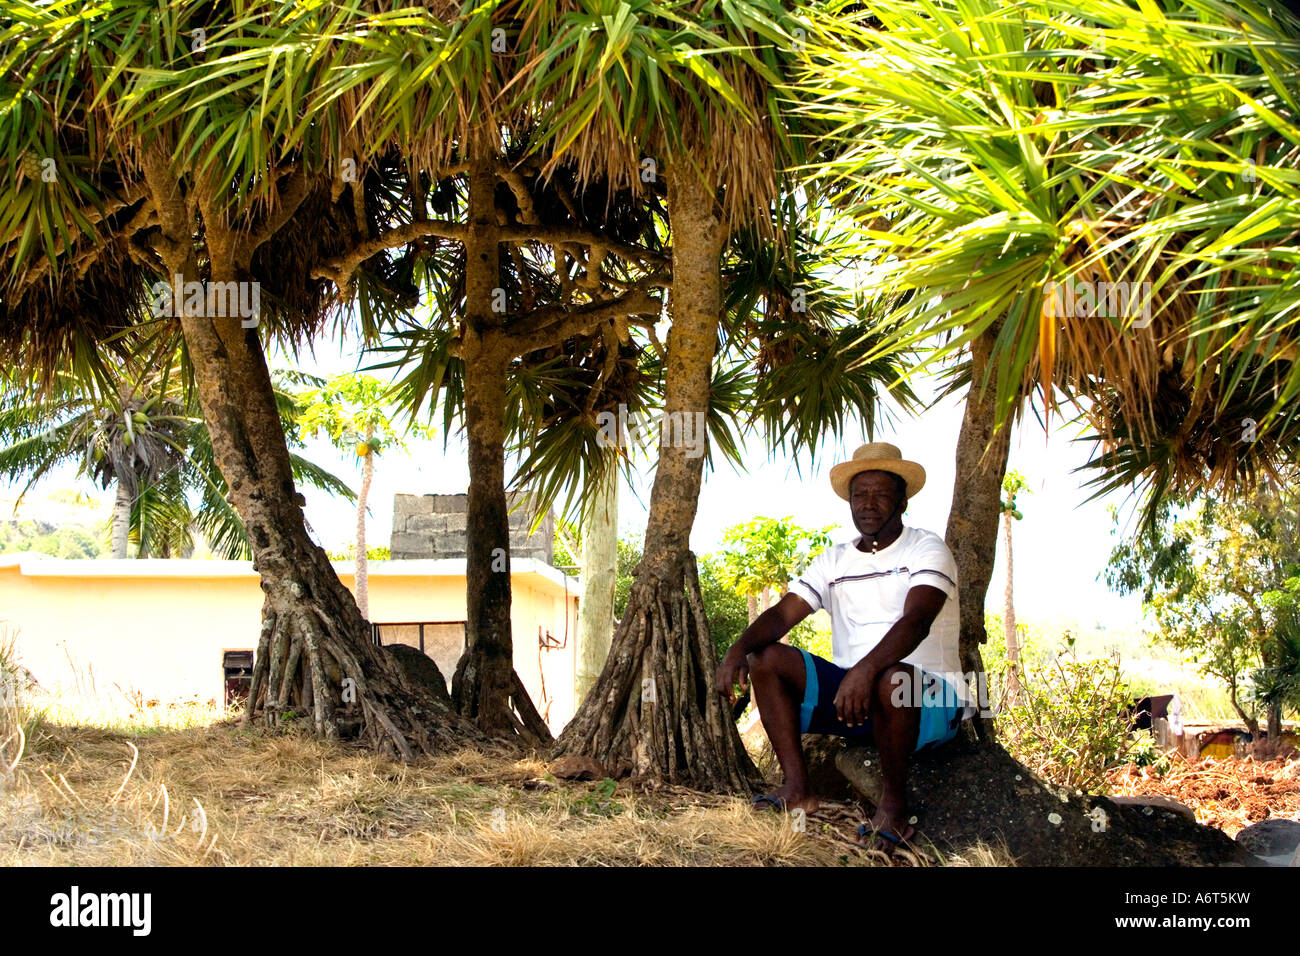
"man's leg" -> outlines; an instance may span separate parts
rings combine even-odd
[[[783,784],[771,794],[788,808],[798,807],[810,812],[818,807],[818,802],[809,789],[806,767],[801,747],[800,712],[806,685],[806,666],[803,655],[798,649],[775,642],[748,657],[750,682],[761,720],[783,772]]]
[[[882,797],[872,821],[873,829],[886,831],[902,839],[907,839],[909,827],[905,801],[908,763],[917,745],[920,724],[921,700],[915,699],[920,688],[916,673],[911,665],[899,663],[883,671],[878,678],[871,701],[871,719],[874,738],[880,758],[883,783]]]

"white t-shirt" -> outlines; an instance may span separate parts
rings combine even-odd
[[[944,540],[932,532],[905,526],[899,538],[874,554],[857,549],[860,538],[825,549],[786,590],[807,602],[815,610],[825,608],[832,619],[833,663],[846,669],[855,665],[873,649],[902,616],[908,591],[914,586],[929,585],[942,590],[948,597],[924,641],[902,661],[945,678],[962,697],[967,696],[960,681],[959,612],[956,563]]]

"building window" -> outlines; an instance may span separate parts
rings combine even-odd
[[[253,650],[241,650],[223,652],[223,672],[225,692],[225,705],[229,707],[236,703],[241,703],[246,700],[250,690],[253,662]]]

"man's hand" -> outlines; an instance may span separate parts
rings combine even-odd
[[[739,684],[742,695],[747,689],[747,684],[749,673],[749,668],[746,654],[733,653],[738,645],[734,645],[725,655],[716,672],[715,683],[717,691],[731,703],[735,704],[738,698],[735,692],[735,684]]]
[[[814,611],[804,599],[788,592],[777,603],[760,614],[745,630],[724,656],[716,672],[715,685],[717,692],[734,704],[739,699],[734,686],[739,683],[742,695],[747,692],[749,675],[748,654],[757,652],[781,639],[793,627]]]
[[[834,701],[837,717],[849,727],[855,727],[866,723],[869,716],[871,696],[878,673],[864,659],[849,670],[840,685]]]

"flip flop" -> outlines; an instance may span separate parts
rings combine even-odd
[[[908,824],[903,837],[884,829],[873,830],[865,823],[858,826],[858,835],[860,843],[868,837],[881,837],[893,845],[888,850],[879,850],[888,856],[892,855],[893,849],[906,843],[915,833],[915,828]]]
[[[755,796],[751,804],[751,809],[758,811],[767,811],[772,808],[783,813],[786,809],[785,802],[771,794]]]

